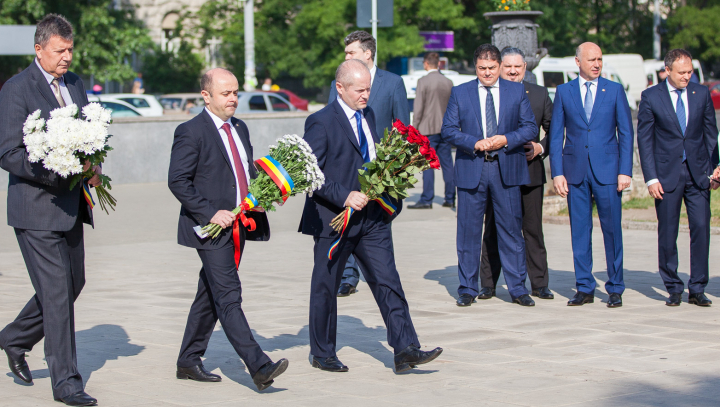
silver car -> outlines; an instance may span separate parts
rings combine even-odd
[[[281,96],[276,94],[271,94],[263,92],[238,92],[238,106],[235,114],[260,113],[297,111],[297,108],[291,104],[288,100]],[[204,106],[196,106],[188,110],[192,114],[197,114],[203,111]]]

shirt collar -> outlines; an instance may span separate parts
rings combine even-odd
[[[56,78],[44,70],[37,59],[38,58],[35,58],[35,62],[37,66],[49,84]],[[61,83],[65,81],[64,80],[63,76],[60,76],[59,80]]]
[[[499,88],[499,86],[500,78],[498,77],[497,81],[492,85],[489,87],[494,88]],[[478,78],[478,84],[479,88],[485,88],[485,86]]]
[[[340,96],[338,95],[337,99],[343,110],[348,118],[349,119],[353,118],[355,115],[357,111],[348,106]],[[362,116],[362,111],[360,111],[360,112]]]
[[[585,84],[586,82],[590,82],[596,86],[597,89],[599,78],[595,78],[594,80],[590,81],[585,80],[582,76],[578,75],[579,80],[579,84],[581,88],[586,85]]]
[[[440,70],[437,69],[431,69],[427,70],[428,73],[432,72],[436,72]]]
[[[224,121],[213,113],[206,107],[204,109],[210,116],[215,126],[218,130],[221,129],[222,125],[226,123],[228,123],[232,129],[232,123],[230,118],[226,121]]]
[[[666,79],[665,81],[666,81],[668,88],[671,94],[677,90],[679,90],[683,91],[687,88],[681,89],[679,89],[675,87]]]

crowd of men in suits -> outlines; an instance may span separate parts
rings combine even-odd
[[[512,47],[501,52],[489,43],[476,48],[473,60],[478,79],[455,87],[438,71],[437,53],[424,58],[429,74],[418,84],[415,123],[439,151],[446,186],[443,206],[454,207],[457,196],[458,306],[493,297],[501,267],[513,302],[526,306],[535,305],[531,295],[552,300],[542,230],[543,158],[549,155],[555,191],[568,198],[577,293],[567,305],[593,303],[595,286],[591,257],[592,202],[596,202],[604,237],[608,270],[608,307],[621,307],[623,290],[621,192],[629,186],[632,169],[633,130],[627,99],[620,85],[602,78],[602,52],[596,44],[586,43],[577,48],[578,79],[558,87],[553,106],[546,89],[524,81],[526,65],[521,51]],[[361,192],[356,170],[375,158],[375,145],[395,119],[410,121],[402,79],[375,66],[375,39],[360,30],[345,38],[346,60],[337,69],[328,106],[306,118],[304,138],[316,155],[327,182],[306,200],[298,231],[315,240],[309,318],[309,340],[312,366],[326,371],[345,372],[349,369],[336,356],[337,297],[352,294],[358,281],[354,272],[361,270],[386,323],[388,343],[393,349],[396,374],[437,359],[443,349],[422,350],[395,262],[390,224],[401,208],[392,217]],[[73,57],[73,28],[61,15],[48,15],[38,23],[35,38],[36,59],[21,73],[6,82],[0,93],[0,167],[9,172],[8,223],[13,227],[36,294],[0,333],[0,347],[6,354],[12,374],[30,384],[33,379],[24,355],[43,339],[54,399],[71,406],[97,405],[97,401],[86,393],[77,365],[73,305],[85,283],[83,223],[92,224],[92,209],[67,180],[28,160],[21,129],[28,115],[39,108],[46,120],[51,110],[73,103],[81,107],[88,103],[82,80],[68,70]],[[181,205],[178,227],[178,244],[195,249],[201,262],[196,296],[190,308],[177,362],[177,379],[216,383],[222,378],[206,370],[201,363],[217,320],[260,391],[269,387],[290,365],[286,358],[273,362],[256,343],[244,314],[238,268],[247,240],[266,240],[270,230],[264,212],[253,213],[258,228],[252,232],[238,225],[238,217],[231,211],[245,199],[251,179],[256,177],[250,133],[245,123],[235,117],[239,87],[237,79],[228,69],[216,68],[204,73],[200,83],[206,109],[175,130],[167,184]],[[719,187],[717,127],[708,88],[688,82],[692,74],[691,56],[685,50],[671,50],[666,57],[667,80],[643,93],[638,116],[638,141],[649,192],[657,201],[660,272],[669,293],[668,305],[679,306],[685,285],[678,276],[677,236],[681,201],[686,203],[691,233],[690,304],[711,305],[703,291],[708,282],[709,189]],[[337,238],[330,221],[346,207],[356,209],[331,260],[326,254]],[[225,228],[216,240],[198,235],[193,228],[211,223]],[[432,203],[432,173],[424,174],[426,190],[416,208]],[[89,185],[98,185],[101,168],[96,166]],[[449,146],[457,148],[454,167]],[[530,273],[531,291],[524,284]],[[539,139],[540,126],[547,134]]]

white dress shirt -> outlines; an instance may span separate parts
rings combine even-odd
[[[377,71],[377,68],[375,64],[373,62],[373,66],[369,69],[371,76],[371,88],[374,81],[375,75]]]
[[[587,91],[587,86],[584,84],[588,81],[581,77],[583,76],[578,76],[579,80],[580,89],[581,97],[581,101],[584,107],[585,102],[585,98]],[[592,100],[593,100],[593,106],[596,99],[597,92],[598,88],[598,78],[588,82],[592,84],[590,87]]]
[[[366,119],[362,111],[360,111],[361,116],[362,128],[366,138],[368,149],[369,157],[371,161],[376,158],[375,143],[372,137],[372,135]],[[356,110],[355,110],[350,107],[338,96],[337,100],[343,109],[350,123],[359,145],[360,145],[360,140],[357,125],[357,121],[355,117]]]
[[[670,83],[670,81],[666,80],[667,86],[669,91],[670,99],[672,103],[673,107],[673,111],[676,113],[678,96],[676,90],[679,90]],[[688,107],[688,101],[687,88],[682,90],[681,96],[685,111],[685,125],[687,128],[689,114]],[[653,184],[654,184],[660,181],[657,179],[652,179],[647,182],[648,187]]]
[[[239,153],[248,186],[250,183],[250,177],[246,167],[248,164],[248,158],[244,147],[236,131],[235,127],[232,123],[231,118],[226,121],[224,121],[214,114],[206,107],[205,110],[211,117],[226,150],[230,163],[232,167],[236,182],[236,203],[239,207],[241,203],[241,191],[240,191],[236,168],[227,134],[222,128],[223,124],[228,123],[230,126],[232,136]]]
[[[59,79],[60,93],[66,105],[70,105],[74,103],[65,84],[63,75]],[[36,57],[35,62],[42,73],[48,82],[48,84],[53,94],[55,93],[54,88],[51,84],[55,77],[50,74],[43,69]]]
[[[486,132],[487,128],[486,121],[486,108],[487,90],[482,82],[478,81],[479,99],[480,104],[481,122],[483,134],[483,138],[487,138]],[[492,95],[494,104],[495,112],[495,120],[497,125],[499,126],[499,104],[500,100],[499,91],[499,78],[492,86],[490,90]]]

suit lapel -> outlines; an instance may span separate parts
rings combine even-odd
[[[340,103],[336,100],[334,103],[336,118],[340,124],[344,131],[346,136],[350,141],[354,147],[358,154],[362,155],[357,139],[348,119]]]
[[[698,96],[690,88],[690,84],[686,88],[688,103],[688,123],[686,127],[685,137],[686,136],[691,133],[691,126],[701,123],[703,121],[698,119],[697,115],[704,111],[700,103]]]
[[[381,136],[376,133],[376,127],[374,115],[374,112],[369,106],[364,109],[363,114],[364,115],[369,127],[371,134],[373,140],[376,144],[380,142],[380,137]],[[369,117],[368,114],[370,112],[372,113]],[[370,116],[372,116],[372,121],[370,117]],[[384,133],[383,136],[384,138]]]
[[[469,83],[471,83],[475,85],[468,88],[468,96],[470,100],[471,105],[476,117],[478,127],[484,136],[484,130],[482,124],[482,119],[481,119],[483,112],[481,112],[481,108],[479,100],[479,80],[477,79]]]
[[[509,96],[508,91],[509,90],[507,86],[502,86],[503,79],[499,79],[499,102],[498,106],[500,111],[499,112],[497,124],[498,128],[502,122],[506,108],[505,108],[507,104]]]
[[[254,164],[252,163],[253,157],[251,152],[249,136],[240,125],[240,121],[233,117],[231,120],[241,142],[242,143],[246,153],[247,161],[248,162],[243,164],[246,165],[246,169],[252,178],[254,178]]]
[[[85,104],[85,99],[82,94],[78,86],[77,85],[76,81],[68,81],[67,76],[65,76],[65,84],[67,88],[71,98],[73,104],[77,105],[80,110]]]
[[[36,62],[33,60],[31,67],[31,72],[33,73],[33,77],[36,83],[37,88],[39,92],[46,100],[53,110],[60,107],[60,106],[43,74],[38,67]]]
[[[607,92],[606,90],[607,80],[602,77],[598,78],[598,83],[595,97],[592,110],[589,124],[593,122],[596,116],[598,110],[602,103]]]
[[[658,90],[660,94],[659,97],[662,103],[666,110],[667,115],[672,118],[671,121],[675,123],[678,134],[682,137],[682,132],[677,116],[675,109],[673,107],[672,101],[670,97],[669,89],[666,81],[664,81],[657,85]],[[689,95],[688,96],[688,100],[690,100]]]
[[[232,172],[232,166],[227,151],[223,142],[220,138],[219,132],[210,116],[204,108],[201,114],[205,120],[206,124],[206,129],[209,135],[215,142],[227,164]]]
[[[579,78],[578,78],[570,82],[569,81],[571,97],[575,104],[577,109],[582,113],[580,115],[584,121],[588,124],[588,121],[584,111],[584,107],[581,98],[581,94],[579,84]]]
[[[372,105],[375,98],[376,98],[377,94],[381,88],[381,84],[383,75],[383,71],[376,67],[376,73],[372,84],[371,89],[370,95],[368,101],[368,105]]]

